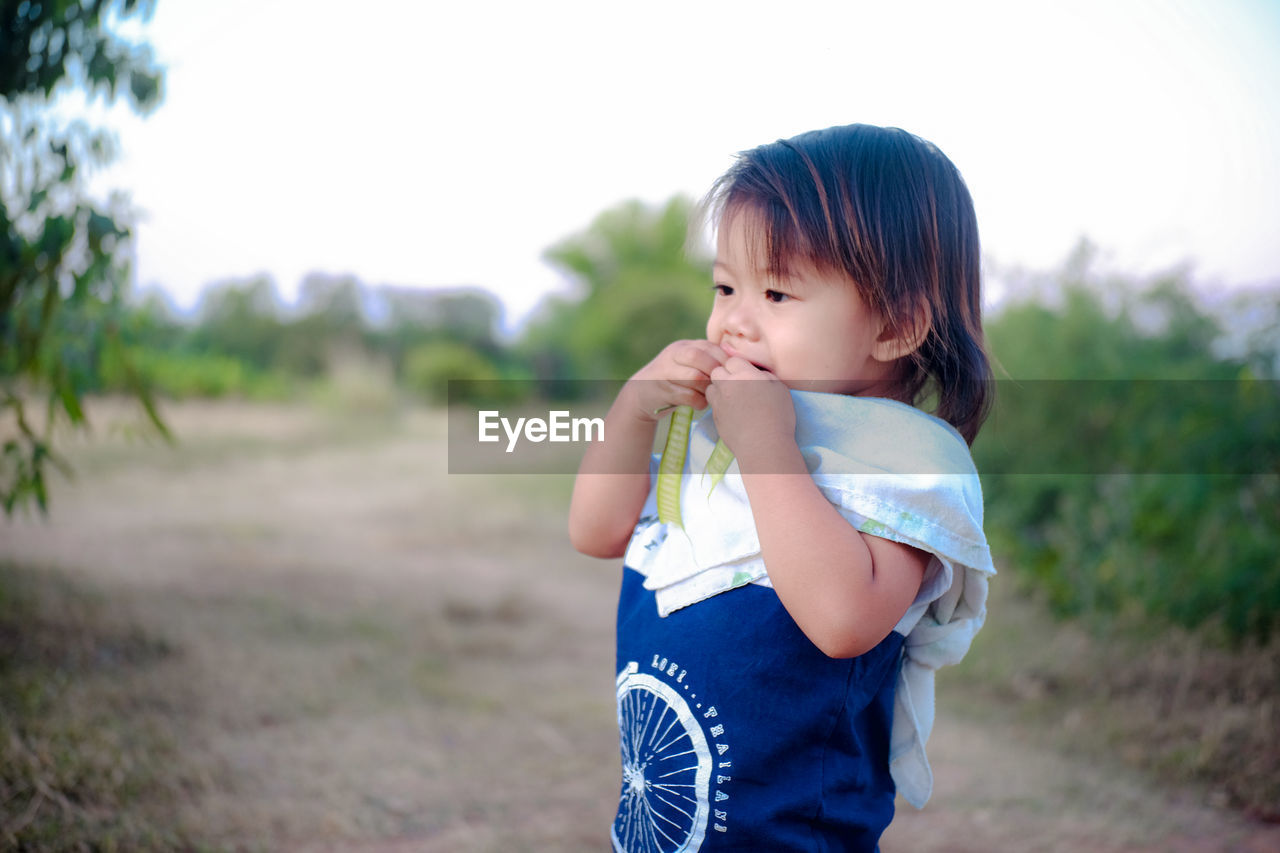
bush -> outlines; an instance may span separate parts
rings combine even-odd
[[[404,380],[409,390],[433,403],[442,404],[449,401],[451,382],[454,400],[471,399],[486,396],[500,377],[497,368],[489,359],[468,345],[459,342],[442,340],[417,345],[406,356],[404,367]]]
[[[1280,384],[1253,376],[1248,359],[1215,357],[1214,344],[1222,336],[1213,319],[1195,306],[1185,282],[1166,280],[1148,289],[1112,287],[1105,297],[1098,286],[1083,282],[1063,284],[1056,308],[1041,300],[1010,306],[988,325],[995,356],[1017,379],[1000,384],[994,414],[973,448],[987,497],[987,527],[998,556],[1045,595],[1057,614],[1205,628],[1229,643],[1266,642],[1280,622],[1280,452]],[[1108,310],[1106,298],[1120,302]]]
[[[236,358],[222,355],[176,351],[163,352],[146,348],[131,348],[125,352],[140,381],[154,392],[174,399],[240,397],[260,399],[286,397],[290,392],[289,381],[282,377],[257,371]],[[127,388],[124,363],[122,358],[109,358],[104,361],[102,372],[104,390],[115,391]]]

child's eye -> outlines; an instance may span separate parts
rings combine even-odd
[[[791,298],[790,295],[780,291],[770,289],[765,291],[765,297],[768,301],[776,303],[781,303],[786,301]]]
[[[733,294],[733,287],[722,283],[717,283],[712,286],[718,295],[728,296]]]

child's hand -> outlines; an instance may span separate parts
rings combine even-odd
[[[653,360],[634,375],[629,382],[641,418],[656,421],[669,409],[681,405],[689,405],[696,409],[704,409],[709,404],[704,394],[711,382],[711,372],[725,363],[728,357],[718,345],[706,340],[679,340],[668,345]]]
[[[720,437],[744,466],[751,466],[795,439],[795,411],[787,386],[772,373],[759,369],[743,358],[735,356],[710,372],[711,385],[704,393],[712,408],[716,427]]]

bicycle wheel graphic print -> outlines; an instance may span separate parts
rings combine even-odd
[[[672,687],[651,676],[639,673],[634,661],[618,675],[617,692],[619,727],[621,735],[622,780],[619,809],[611,832],[615,849],[627,853],[673,853],[698,851],[706,834],[709,810],[708,798],[712,759],[706,736],[686,701]]]

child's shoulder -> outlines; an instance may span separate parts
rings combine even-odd
[[[967,442],[954,427],[939,418],[907,404],[886,398],[849,396],[799,391],[792,391],[797,417],[797,441],[802,446],[825,447],[863,459],[874,460],[888,470],[903,473],[975,473]]]
[[[894,399],[875,397],[851,397],[854,407],[863,407],[870,412],[869,419],[879,419],[890,425],[904,427],[914,431],[929,432],[940,431],[947,434],[957,442],[967,447],[967,443],[955,427],[938,417],[913,406]]]

